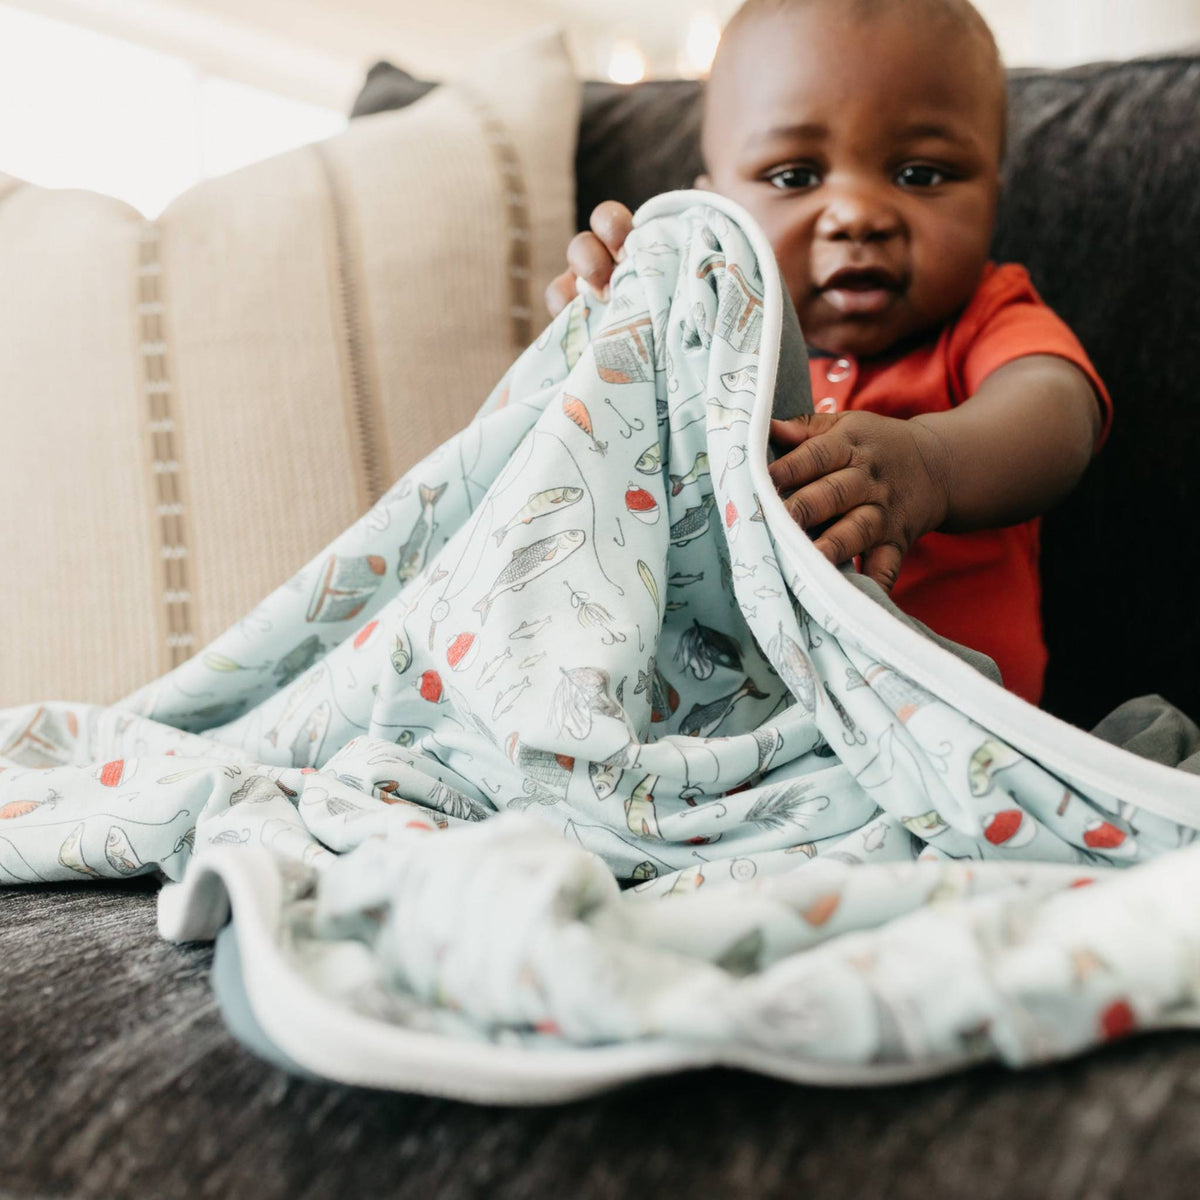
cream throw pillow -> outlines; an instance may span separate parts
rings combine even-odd
[[[111,702],[182,661],[262,599],[361,513],[404,469],[463,425],[517,353],[543,325],[542,290],[561,267],[574,222],[574,155],[580,92],[559,34],[547,31],[500,50],[407,109],[363,118],[337,137],[195,186],[151,223],[120,201],[85,192],[44,190],[0,175],[0,707],[45,698]]]

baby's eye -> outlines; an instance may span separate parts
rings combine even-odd
[[[948,177],[944,172],[933,166],[921,164],[912,164],[901,168],[897,173],[895,180],[900,186],[919,189],[935,187],[945,182]]]
[[[794,166],[781,169],[767,176],[768,181],[773,185],[781,190],[797,190],[810,188],[819,184],[820,176],[814,168],[809,166]]]

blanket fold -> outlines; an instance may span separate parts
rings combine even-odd
[[[1200,824],[1200,781],[1071,730],[1001,690],[983,657],[926,635],[873,589],[829,565],[788,517],[767,476],[769,416],[811,411],[803,341],[767,241],[742,209],[708,193],[670,193],[640,209],[606,304],[581,294],[511,366],[467,428],[417,465],[329,547],[193,659],[109,709],[55,701],[0,713],[0,883],[161,872],[160,930],[169,938],[214,937],[233,909],[220,982],[237,1027],[275,1059],[336,1079],[504,1102],[560,1099],[650,1072],[727,1061],[818,1083],[911,1078],[993,1057],[1018,1065],[1072,1053],[1136,1029],[1193,1018],[1200,937],[1193,841]],[[1111,729],[1192,748],[1194,727],[1126,713]]]

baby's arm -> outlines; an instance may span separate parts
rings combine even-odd
[[[972,397],[950,411],[924,414],[905,420],[864,412],[826,414],[771,424],[775,443],[797,447],[770,464],[771,475],[794,519],[807,529],[839,517],[814,543],[835,563],[862,555],[863,570],[887,589],[894,585],[903,555],[920,536],[934,529],[955,532],[1011,525],[1041,514],[1066,495],[1078,481],[1092,455],[1102,423],[1096,394],[1084,373],[1067,360],[1049,355],[1031,355],[1010,362],[989,374]]]

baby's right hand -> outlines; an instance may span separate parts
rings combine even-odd
[[[567,247],[568,270],[556,277],[546,289],[545,302],[552,318],[576,297],[576,279],[584,279],[603,301],[607,299],[607,288],[615,263],[623,258],[623,245],[632,227],[632,212],[618,201],[609,200],[597,205],[590,217],[591,232],[579,232]]]

